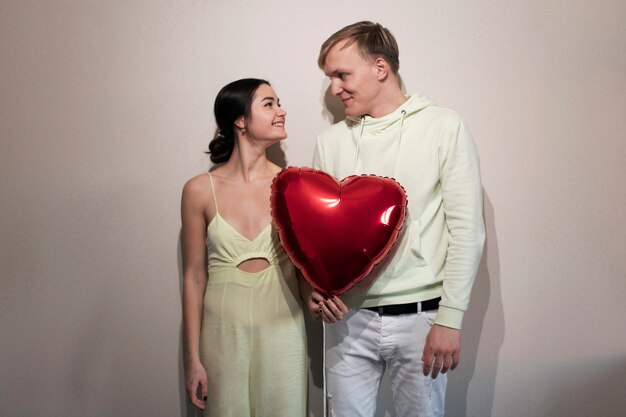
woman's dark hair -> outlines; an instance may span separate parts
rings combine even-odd
[[[250,116],[252,100],[257,89],[263,84],[270,85],[268,81],[260,79],[250,78],[235,81],[228,84],[222,88],[215,99],[214,110],[215,117],[218,128],[218,132],[216,136],[209,144],[209,152],[212,163],[220,163],[228,161],[232,153],[234,146],[236,137],[235,132],[235,121],[240,117],[248,118]]]

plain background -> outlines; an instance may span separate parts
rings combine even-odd
[[[327,97],[328,82],[315,64],[320,44],[337,29],[362,19],[379,21],[392,30],[400,44],[400,72],[407,93],[420,93],[460,113],[468,122],[480,153],[483,178],[487,243],[464,326],[461,368],[452,373],[447,400],[448,416],[564,416],[577,417],[622,415],[626,406],[626,214],[626,4],[622,1],[335,1],[124,1],[0,0],[0,192],[2,209],[0,219],[0,415],[5,416],[191,416],[182,391],[181,355],[180,194],[184,181],[210,167],[204,151],[214,133],[213,100],[221,86],[245,75],[270,79],[287,111],[288,140],[272,156],[289,165],[310,165],[316,135],[335,121],[336,103]],[[321,417],[320,372],[311,373],[311,416]],[[318,369],[319,329],[311,328],[312,369]],[[380,416],[393,414],[383,386]]]

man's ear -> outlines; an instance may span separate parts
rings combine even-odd
[[[375,59],[374,64],[375,69],[377,78],[380,82],[386,79],[389,73],[389,66],[387,62],[381,57],[379,57]]]

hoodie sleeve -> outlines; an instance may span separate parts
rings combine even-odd
[[[482,254],[485,234],[482,212],[482,190],[477,152],[470,133],[463,120],[459,120],[456,131],[451,133],[439,149],[440,163],[440,177],[444,210],[449,237],[448,248],[444,270],[443,295],[435,323],[448,327],[460,329],[464,312],[468,307],[471,290]]]

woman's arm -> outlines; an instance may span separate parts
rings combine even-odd
[[[206,193],[200,180],[196,177],[186,183],[183,190],[181,207],[182,227],[183,271],[183,324],[185,383],[188,396],[191,402],[199,408],[204,409],[206,404],[198,397],[199,393],[205,399],[207,395],[207,375],[200,359],[200,335],[202,323],[204,295],[207,281],[206,258],[206,222],[204,205],[206,200]]]

